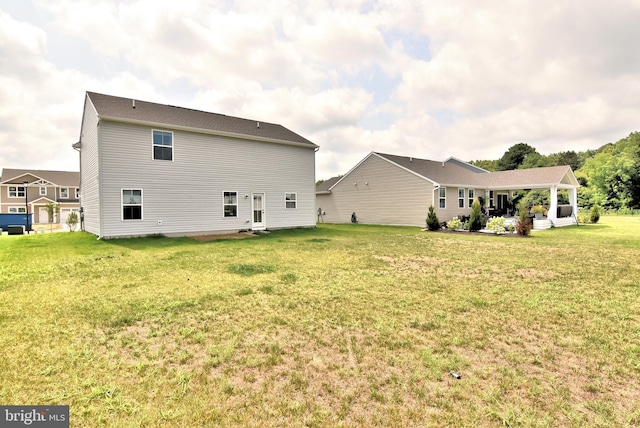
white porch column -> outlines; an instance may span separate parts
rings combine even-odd
[[[577,188],[572,188],[568,193],[570,205],[572,206],[572,214],[576,219],[577,217],[578,211],[578,207],[577,203],[578,199],[577,194]]]
[[[555,225],[557,221],[558,191],[557,185],[552,185],[550,189],[550,206],[548,212],[547,218]]]

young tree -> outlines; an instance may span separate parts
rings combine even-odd
[[[473,232],[478,231],[482,229],[483,223],[483,218],[481,210],[481,206],[477,197],[472,204],[472,209],[469,221],[469,230]]]
[[[428,229],[431,231],[439,230],[441,227],[440,223],[434,208],[432,204],[429,208],[428,215],[426,222]]]
[[[532,227],[532,223],[528,215],[528,208],[525,204],[521,203],[518,207],[518,216],[516,224],[516,233],[523,236],[529,236]]]
[[[59,215],[60,210],[60,206],[59,204],[55,204],[52,202],[47,203],[44,208],[48,215],[48,217],[50,225],[50,231],[54,230],[53,229],[53,223],[55,219],[55,216]]]
[[[78,215],[74,212],[72,211],[67,218],[66,224],[71,232],[74,232],[78,222]]]

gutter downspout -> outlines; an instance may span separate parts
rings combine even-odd
[[[79,153],[79,172],[80,170],[79,178],[79,182],[80,196],[78,201],[80,210],[79,212],[81,231],[85,231],[84,228],[84,217],[82,207],[82,164],[81,145],[81,141],[79,141],[73,144],[72,143],[72,148]]]

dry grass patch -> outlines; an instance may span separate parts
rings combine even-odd
[[[543,231],[526,240],[497,238],[478,234],[428,234],[413,228],[326,224],[314,230],[279,231],[247,240],[140,239],[103,242],[81,233],[25,236],[0,242],[0,403],[70,404],[73,426],[364,426],[631,426],[640,424],[640,312],[639,289],[640,223],[602,217],[603,225]],[[461,380],[449,375],[450,369],[461,373]]]

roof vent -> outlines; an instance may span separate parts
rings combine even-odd
[[[260,128],[260,124],[261,123],[257,122],[257,128]]]
[[[135,102],[135,99],[132,99],[132,108],[136,109],[134,108],[136,108]]]
[[[411,163],[413,161],[412,157],[410,157],[409,160]]]

